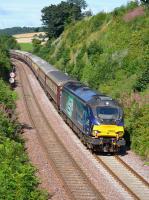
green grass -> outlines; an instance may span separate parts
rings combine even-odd
[[[144,165],[149,166],[149,162],[145,162]]]
[[[32,52],[33,51],[33,47],[32,43],[20,43],[21,50],[29,52]]]

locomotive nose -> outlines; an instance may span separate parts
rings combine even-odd
[[[94,125],[93,128],[92,135],[96,137],[97,138],[101,137],[105,137],[118,138],[116,139],[123,137],[124,133],[124,129],[123,126],[111,125]]]

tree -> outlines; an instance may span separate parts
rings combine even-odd
[[[141,0],[142,5],[147,6],[145,7],[149,8],[149,0]]]
[[[85,17],[89,17],[93,15],[91,10],[88,10],[84,12],[83,15]]]
[[[145,4],[149,5],[149,0],[141,0],[142,3]]]
[[[0,78],[2,77],[7,80],[8,76],[8,72],[10,71],[11,67],[10,62],[8,58],[9,52],[8,50],[11,49],[18,49],[19,47],[19,46],[16,41],[12,36],[4,35],[0,35]]]
[[[63,31],[66,24],[70,23],[79,19],[82,17],[81,8],[77,5],[72,3],[64,2],[62,1],[60,4],[56,5],[51,5],[42,9],[42,21],[45,29],[50,40],[52,37],[57,38]]]
[[[68,3],[77,5],[79,7],[82,9],[86,9],[87,8],[87,4],[85,0],[67,0]]]
[[[36,53],[40,50],[41,46],[41,41],[38,39],[34,38],[32,41],[33,45],[33,49],[34,53]]]

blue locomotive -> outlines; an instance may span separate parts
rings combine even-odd
[[[125,141],[123,137],[124,133],[124,128],[123,113],[122,109],[118,104],[118,103],[111,98],[102,94],[96,92],[92,90],[88,87],[77,82],[69,82],[63,86],[61,96],[60,109],[68,119],[69,118],[75,127],[77,133],[80,137],[83,142],[91,149],[107,152],[117,152],[119,148],[125,147]]]

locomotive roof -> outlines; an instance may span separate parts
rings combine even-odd
[[[89,87],[82,84],[78,82],[70,82],[68,83],[63,87],[68,90],[73,94],[78,97],[83,101],[87,103],[92,106],[96,106],[100,104],[101,105],[106,103],[104,102],[109,102],[111,106],[112,105],[116,105],[117,103],[110,97],[97,92],[89,88]]]
[[[69,81],[74,81],[71,79],[72,78],[62,72],[58,70],[56,71],[48,72],[47,76],[51,79],[59,86],[60,86]]]

